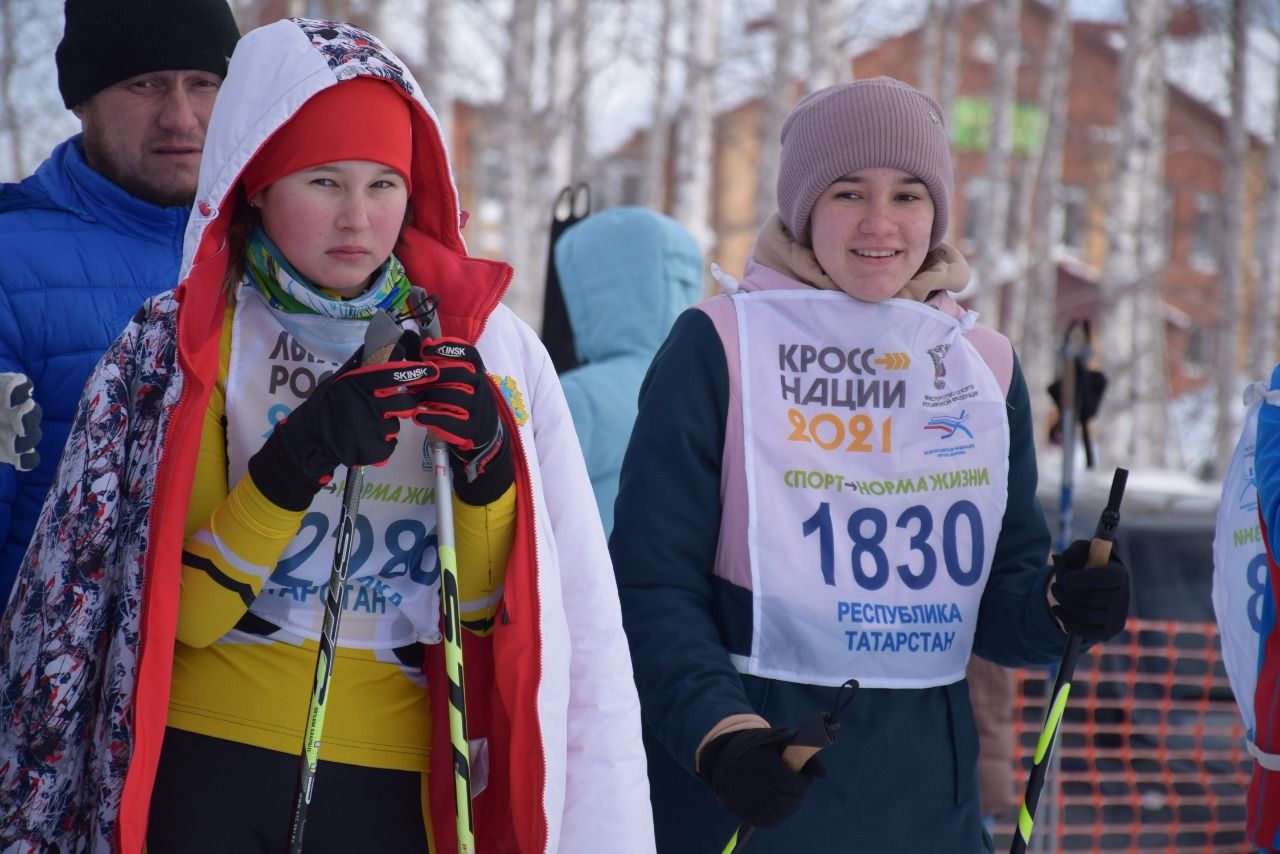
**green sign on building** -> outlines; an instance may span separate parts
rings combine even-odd
[[[992,118],[992,109],[989,101],[982,98],[962,97],[955,100],[950,120],[952,145],[958,151],[984,151],[989,147]],[[1046,121],[1045,111],[1037,105],[1017,103],[1012,118],[1013,154],[1026,157],[1040,146]]]

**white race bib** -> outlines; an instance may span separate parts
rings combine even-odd
[[[1005,398],[992,371],[962,333],[972,326],[972,314],[961,321],[920,303],[895,299],[873,304],[831,292],[765,291],[734,296],[739,325],[754,631],[750,658],[734,662],[746,673],[832,687],[854,676],[866,687],[921,687],[945,684],[962,679],[1007,497],[1009,434]]]
[[[412,422],[402,421],[394,454],[385,465],[366,468],[343,606],[339,643],[347,647],[389,649],[415,642],[439,642],[439,569],[434,482],[426,444],[428,431]],[[279,422],[315,390],[316,385],[340,366],[362,343],[367,321],[306,315],[282,315],[268,306],[255,287],[241,286],[234,316],[226,407],[230,483],[246,476],[248,461]],[[304,638],[318,639],[347,470],[340,466],[312,503],[293,542],[286,549],[249,611]]]
[[[1222,658],[1248,733],[1252,740],[1255,724],[1254,696],[1257,679],[1264,605],[1267,600],[1268,563],[1258,515],[1258,496],[1254,465],[1258,414],[1262,406],[1280,404],[1280,392],[1268,391],[1265,382],[1250,385],[1245,394],[1247,409],[1241,433],[1225,476],[1215,527],[1212,596],[1216,620],[1220,631]]]

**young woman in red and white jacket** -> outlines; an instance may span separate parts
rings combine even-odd
[[[454,789],[442,655],[435,477],[425,456],[427,428],[450,443],[477,847],[482,851],[652,851],[653,841],[637,703],[605,541],[567,407],[549,359],[532,332],[499,302],[513,275],[508,265],[467,256],[449,160],[433,114],[408,70],[368,32],[343,23],[294,19],[261,28],[240,41],[210,123],[196,205],[187,231],[181,284],[146,303],[95,371],[12,601],[0,626],[0,849],[165,852],[283,850],[289,822],[343,483],[349,466],[367,466],[307,835],[307,851],[453,851]],[[362,367],[359,348],[370,318],[384,310],[406,321],[388,364]],[[429,337],[410,314],[418,287],[437,299],[442,338]]]

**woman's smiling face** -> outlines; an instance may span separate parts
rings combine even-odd
[[[878,302],[895,296],[920,269],[928,252],[934,216],[933,200],[922,180],[900,169],[877,167],[857,170],[836,180],[817,198],[811,218],[811,241],[817,259],[825,272],[842,291],[860,300]]]

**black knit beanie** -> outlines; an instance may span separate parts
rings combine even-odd
[[[195,70],[225,76],[229,59],[240,36],[227,0],[66,0],[64,37],[56,49],[59,89],[67,108],[75,107],[105,88],[135,76],[156,71]]]

